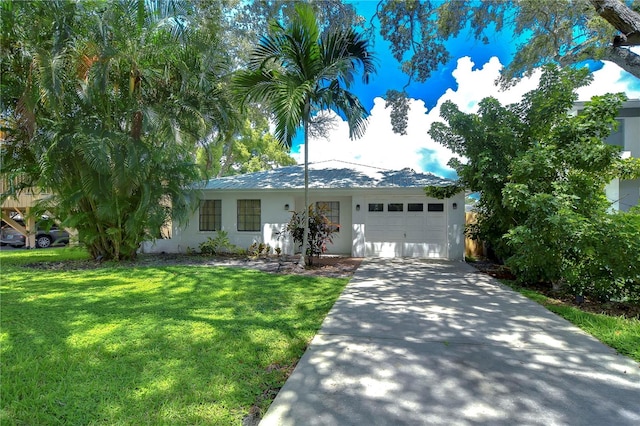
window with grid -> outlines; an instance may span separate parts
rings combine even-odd
[[[320,210],[327,218],[332,226],[333,226],[335,231],[339,233],[340,215],[340,203],[337,201],[320,201],[316,203],[316,209]]]
[[[200,204],[199,219],[199,231],[216,231],[221,229],[221,200],[202,200]]]
[[[237,231],[261,231],[261,200],[237,200]]]

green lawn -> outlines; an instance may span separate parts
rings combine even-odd
[[[621,316],[614,316],[585,312],[576,307],[561,303],[533,290],[518,286],[513,281],[501,280],[501,282],[542,305],[551,311],[559,315],[614,349],[620,353],[640,362],[640,320],[636,318],[628,318]]]
[[[346,283],[347,279],[336,279],[275,275],[245,269],[183,266],[149,267],[125,267],[109,265],[93,270],[43,269],[26,268],[24,264],[39,261],[55,262],[86,259],[84,251],[65,249],[0,252],[1,283],[0,352],[1,371],[0,424],[128,424],[132,425],[239,424],[254,403],[264,411],[274,393],[284,382],[287,370],[301,355]]]

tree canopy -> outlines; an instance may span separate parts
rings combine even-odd
[[[5,135],[2,145],[2,173],[19,184],[14,190],[32,186],[46,189],[53,195],[39,203],[38,209],[50,212],[66,226],[75,228],[93,256],[108,259],[129,259],[135,256],[141,241],[155,237],[164,221],[185,218],[190,211],[191,185],[198,177],[193,156],[195,142],[209,134],[230,126],[235,118],[223,84],[228,72],[215,23],[221,11],[213,7],[198,15],[188,3],[138,0],[134,1],[88,2],[46,1],[2,3],[2,117]]]
[[[267,119],[258,108],[247,109],[245,116],[237,125],[222,133],[215,139],[201,141],[197,151],[197,161],[201,174],[204,178],[227,176],[272,169],[277,167],[296,164],[294,158],[289,155],[289,149],[272,135],[269,130],[269,124]]]
[[[260,35],[267,32],[271,18],[277,17],[287,23],[294,9],[289,1],[254,2],[197,0],[189,3],[170,0],[133,0],[68,2],[62,0],[23,2],[7,0],[2,2],[1,74],[2,175],[14,184],[2,199],[31,187],[41,187],[53,195],[42,201],[34,212],[47,210],[66,226],[78,229],[80,238],[94,257],[121,259],[134,257],[141,241],[154,238],[163,222],[171,220],[176,224],[186,218],[193,205],[193,183],[203,178],[267,169],[295,162],[288,154],[289,147],[269,134],[268,113],[251,105],[241,118],[228,95],[231,73],[248,65],[250,47]],[[313,8],[327,18],[328,27],[345,28],[358,20],[352,7],[339,1],[315,2]]]
[[[514,59],[503,70],[502,82],[506,84],[515,78],[530,75],[535,68],[547,63],[555,63],[563,66],[589,60],[605,60],[613,62],[640,79],[640,56],[627,48],[640,44],[640,3],[636,0],[625,2],[621,0],[533,0],[529,1],[507,0],[489,0],[479,1],[457,0],[438,2],[412,0],[399,2],[383,0],[379,3],[377,11],[383,37],[391,42],[393,55],[401,64],[403,71],[413,80],[424,82],[436,69],[451,60],[446,41],[459,36],[468,36],[487,44],[493,42],[489,35],[492,31],[499,32],[511,31],[516,48]]]
[[[610,203],[605,196],[604,186],[620,173],[622,164],[634,161],[620,159],[619,148],[602,142],[616,125],[615,117],[625,96],[621,94],[610,94],[592,99],[579,114],[570,113],[576,98],[575,89],[589,83],[591,79],[587,70],[560,69],[549,64],[543,68],[539,87],[525,95],[520,103],[504,106],[491,97],[483,99],[476,114],[463,113],[451,102],[444,103],[440,113],[447,123],[434,123],[430,131],[432,138],[466,159],[466,163],[453,159],[451,163],[458,173],[462,184],[473,191],[480,191],[481,197],[475,209],[479,212],[478,223],[471,228],[472,235],[489,243],[499,257],[505,260],[523,280],[568,283],[580,292],[597,282],[599,294],[620,296],[633,290],[632,284],[639,279],[640,267],[629,267],[629,261],[639,255],[634,250],[640,248],[638,233],[639,215],[632,213],[609,214]],[[612,288],[613,282],[622,283],[617,290]],[[603,251],[616,254],[603,256]]]

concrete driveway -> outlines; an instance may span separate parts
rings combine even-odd
[[[426,261],[402,259],[366,259],[326,318],[320,330],[259,425],[479,425],[640,425],[640,365],[619,354],[564,320],[461,262]]]

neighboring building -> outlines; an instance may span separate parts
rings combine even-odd
[[[610,134],[606,141],[609,144],[617,146],[621,148],[621,154],[623,158],[627,158],[631,157],[640,158],[640,99],[625,101],[617,116],[618,128]],[[606,186],[606,194],[611,203],[611,208],[615,210],[628,211],[631,207],[639,204],[640,194],[640,179],[626,180],[615,179]],[[578,112],[584,108],[585,102],[576,102],[574,109]]]
[[[34,218],[29,215],[31,209],[37,201],[49,195],[36,189],[29,189],[24,191],[16,197],[8,197],[1,202],[0,209],[3,227],[10,227],[16,230],[20,234],[25,237],[25,245],[28,247],[36,247],[36,223]],[[7,193],[11,187],[12,182],[0,176],[0,195]],[[12,218],[16,215],[22,218],[27,217],[26,223],[22,223]]]
[[[310,204],[323,204],[331,221],[341,226],[327,253],[348,255],[356,257],[417,257],[462,260],[464,256],[465,201],[463,192],[444,200],[426,198],[424,187],[430,185],[447,185],[454,182],[431,174],[417,173],[409,169],[395,171],[337,161],[309,164]],[[173,228],[172,238],[144,243],[143,252],[186,252],[188,248],[195,249],[209,237],[215,238],[217,230],[226,230],[232,243],[245,249],[255,242],[269,244],[272,248],[279,247],[288,255],[294,252],[294,242],[277,237],[290,220],[292,211],[302,211],[304,204],[304,165],[295,165],[272,170],[209,180],[202,190],[202,201],[185,228]]]

